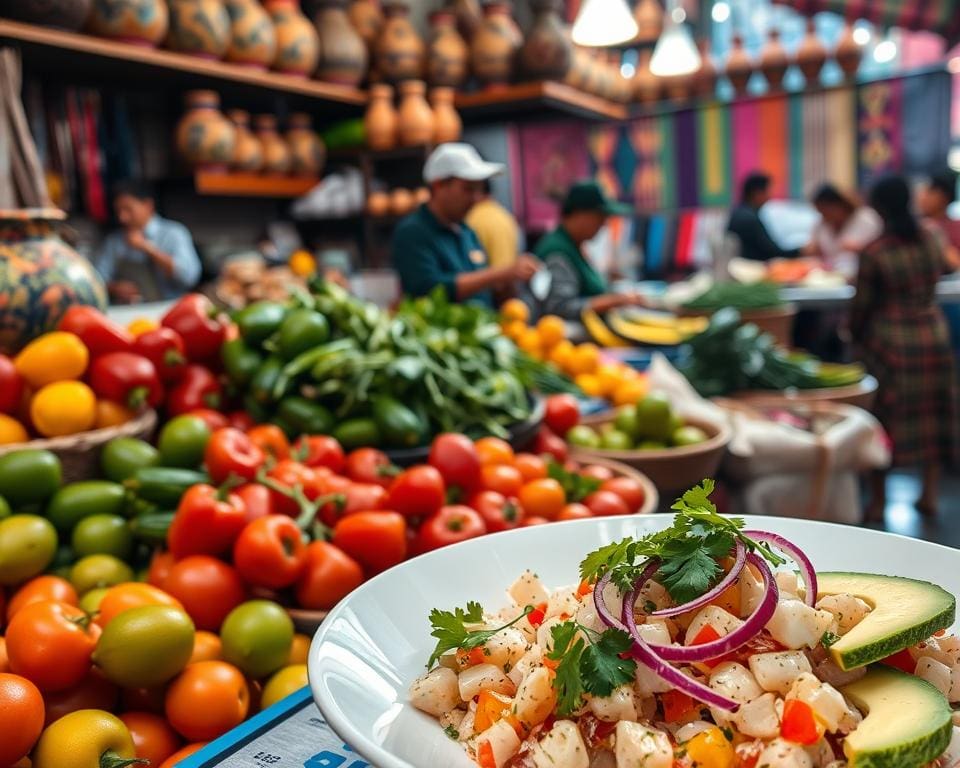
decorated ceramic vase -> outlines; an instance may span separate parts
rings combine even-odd
[[[450,9],[443,9],[430,15],[431,34],[427,54],[427,79],[431,86],[459,88],[465,82],[468,72],[469,50],[466,43],[457,30],[455,13]]]
[[[273,62],[276,54],[276,35],[272,21],[258,0],[225,0],[225,6],[231,21],[231,40],[225,56],[226,61],[266,70]]]
[[[255,134],[261,143],[263,150],[263,172],[272,175],[285,175],[290,173],[292,166],[292,157],[290,149],[277,130],[277,120],[275,116],[265,114],[256,116],[254,123]]]
[[[384,24],[384,18],[382,9],[378,0],[352,0],[347,10],[347,14],[350,22],[363,41],[371,55],[375,44]]]
[[[226,170],[233,161],[236,137],[236,131],[233,125],[219,110],[220,100],[216,92],[208,90],[189,91],[184,98],[187,110],[176,128],[176,143],[178,151],[190,167],[208,170]]]
[[[369,90],[369,101],[364,120],[364,125],[367,145],[373,150],[388,150],[394,148],[398,141],[398,115],[393,103],[393,88],[385,84],[372,84]]]
[[[581,91],[585,90],[585,86],[587,77],[588,61],[588,56],[585,50],[581,47],[574,45],[573,48],[571,65],[564,79],[564,83]]]
[[[315,78],[328,82],[357,87],[363,80],[367,72],[368,58],[367,46],[348,18],[345,0],[321,0],[314,15],[314,23],[318,33],[320,53]]]
[[[862,57],[862,49],[854,37],[852,26],[847,22],[834,50],[834,57],[847,79],[855,79]]]
[[[817,34],[814,18],[807,18],[806,33],[795,53],[795,62],[804,76],[807,86],[818,85],[821,71],[827,59],[827,49]]]
[[[294,175],[309,176],[318,176],[323,169],[326,157],[326,149],[318,134],[314,131],[310,115],[305,113],[293,113],[289,119],[286,140],[291,156],[291,170]]]
[[[389,213],[390,203],[390,197],[388,193],[381,191],[373,191],[368,195],[366,207],[368,214],[374,217],[381,217],[385,216]]]
[[[469,46],[483,19],[483,15],[479,0],[453,0],[448,4],[455,16],[459,33]]]
[[[527,34],[520,52],[520,68],[524,75],[532,79],[549,80],[563,80],[571,66],[573,55],[573,47],[568,30],[560,15],[561,7],[559,0],[533,0],[534,21]]]
[[[236,109],[229,112],[227,116],[235,128],[235,140],[233,157],[231,163],[231,169],[241,172],[254,173],[261,171],[263,165],[263,149],[261,143],[250,129],[250,114],[243,110]]]
[[[415,204],[415,198],[410,190],[403,188],[397,188],[392,190],[389,196],[389,213],[397,217],[405,215],[411,211]]]
[[[300,76],[310,76],[315,71],[319,57],[319,42],[315,28],[301,11],[297,0],[266,0],[265,6],[274,25],[276,37],[276,57],[273,63],[273,68],[283,73]]]
[[[156,46],[166,37],[169,24],[169,12],[165,0],[93,0],[93,4],[86,27],[92,34],[134,44]]]
[[[694,91],[698,97],[712,100],[715,96],[718,73],[710,48],[709,39],[701,38],[697,42],[701,58],[701,64],[695,75],[694,82]]]
[[[510,7],[507,3],[494,0],[484,6],[484,20],[474,36],[471,46],[471,64],[474,75],[487,87],[504,85],[512,82],[518,54],[523,42],[521,33],[511,14]]]
[[[89,262],[78,254],[61,239],[55,228],[55,223],[66,218],[65,212],[56,209],[0,210],[0,353],[12,355],[32,339],[43,333],[54,330],[65,311],[74,304],[89,305],[105,311],[107,303],[107,295],[102,281]]]
[[[0,15],[20,21],[45,26],[49,26],[74,31],[82,28],[92,8],[92,0],[0,0]]]
[[[743,39],[738,35],[734,35],[732,41],[732,47],[725,65],[725,72],[737,96],[746,95],[748,83],[753,71],[753,62],[743,45]]]
[[[434,134],[434,120],[432,111],[425,97],[426,87],[422,81],[408,80],[399,85],[400,103],[398,111],[398,129],[399,143],[404,146],[410,146],[430,144],[433,140]]]
[[[768,39],[761,53],[760,62],[760,68],[771,91],[778,91],[782,89],[783,81],[789,62],[786,52],[780,40],[780,30],[772,29],[768,34]]]
[[[169,4],[170,14],[170,25],[166,42],[166,46],[174,50],[208,59],[220,59],[224,57],[230,44],[231,36],[231,21],[222,0],[172,0]]]
[[[663,88],[663,84],[660,78],[653,74],[650,68],[652,53],[648,48],[640,52],[638,63],[632,82],[634,97],[638,102],[647,105],[652,105],[659,101]]]
[[[641,43],[654,43],[659,37],[663,27],[663,18],[664,12],[659,0],[638,0],[634,8],[634,18],[638,28],[638,32],[635,39]]]
[[[434,127],[433,144],[459,141],[461,137],[463,128],[462,121],[454,105],[455,92],[453,88],[443,87],[433,89],[430,93],[430,103],[432,107]]]
[[[426,60],[426,46],[414,28],[409,17],[409,6],[402,0],[390,0],[384,4],[385,22],[375,46],[376,67],[379,75],[389,82],[396,83],[406,80],[417,80],[423,77]]]

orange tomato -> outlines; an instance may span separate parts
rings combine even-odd
[[[23,424],[12,416],[0,413],[0,445],[8,445],[27,442],[29,438],[27,431]]]
[[[178,600],[162,590],[150,584],[135,582],[125,582],[109,588],[101,600],[98,611],[94,618],[95,623],[104,628],[111,620],[124,611],[134,608],[151,605],[175,607],[182,610],[183,606]]]
[[[645,378],[637,377],[639,378],[631,378],[620,382],[613,391],[612,398],[614,405],[619,406],[635,404],[645,397],[648,392],[649,387]]]
[[[250,429],[247,434],[253,443],[261,448],[266,456],[272,456],[277,462],[290,457],[290,444],[285,434],[278,426],[271,424],[261,424]]]
[[[165,581],[165,591],[180,601],[198,629],[217,631],[229,612],[245,599],[245,590],[242,580],[236,570],[222,561],[206,555],[194,555],[176,562]]]
[[[298,604],[304,608],[326,610],[333,608],[340,600],[363,583],[364,573],[360,564],[347,554],[334,545],[324,541],[314,541],[307,546],[305,567],[295,586],[295,593]]]
[[[525,511],[534,516],[540,516],[550,519],[556,518],[561,512],[566,502],[565,492],[559,482],[551,478],[545,478],[529,482],[522,487],[519,492],[519,500]]]
[[[583,343],[576,346],[571,354],[568,364],[570,373],[575,375],[592,373],[598,368],[600,356],[598,347],[591,343]]]
[[[510,298],[501,305],[500,310],[501,316],[507,321],[527,322],[530,316],[530,311],[528,306],[522,300],[515,298]]]
[[[519,340],[528,329],[528,327],[523,321],[510,321],[505,324],[503,331],[506,336],[515,342],[519,341]]]
[[[0,637],[0,673],[8,672],[10,671],[8,654],[7,655],[6,641],[4,637]]]
[[[250,704],[250,693],[245,678],[237,668],[223,661],[202,661],[187,666],[184,670],[169,686],[165,700],[165,713],[168,721],[181,735],[192,741],[210,740],[219,736],[242,722],[248,713]]]
[[[3,715],[0,719],[0,765],[7,765],[16,762],[28,754],[39,737],[44,725],[44,703],[39,690],[30,680],[14,674],[4,673],[0,675],[0,711]]]
[[[288,656],[287,665],[306,664],[311,640],[309,636],[303,634],[297,633],[294,637],[289,657]]]
[[[476,441],[475,446],[478,455],[482,465],[503,465],[512,464],[514,460],[514,452],[512,446],[504,440],[494,437],[485,437]]]
[[[158,765],[176,752],[181,743],[179,736],[161,716],[147,712],[134,712],[125,713],[119,716],[128,729],[133,740],[136,758],[148,760],[150,765]]]
[[[563,319],[554,315],[546,315],[539,320],[536,326],[542,346],[548,350],[560,342],[564,340],[566,329]]]
[[[70,582],[63,578],[51,575],[42,575],[34,578],[22,585],[12,596],[7,606],[6,616],[8,623],[16,613],[29,604],[49,600],[57,601],[76,606],[78,602],[78,596],[76,590]]]
[[[95,407],[95,428],[99,429],[108,427],[119,426],[133,419],[136,415],[133,411],[121,404],[113,401],[105,400],[98,400]]]
[[[94,668],[84,678],[80,683],[73,687],[63,691],[44,694],[45,712],[45,727],[64,716],[73,712],[84,709],[96,709],[111,712],[115,710],[119,697],[119,689]]]
[[[568,340],[562,340],[552,347],[548,355],[549,361],[562,370],[567,370],[575,348],[573,344]]]
[[[602,397],[604,393],[603,385],[599,377],[591,373],[579,373],[574,378],[575,384],[589,397]]]
[[[159,588],[163,589],[167,577],[176,561],[174,557],[170,552],[164,551],[156,551],[152,557],[150,563],[147,575],[147,583]]]
[[[496,491],[506,497],[517,496],[523,486],[523,477],[520,471],[512,465],[485,465],[481,469],[482,485],[485,490]]]
[[[220,660],[222,651],[222,642],[219,636],[215,633],[204,630],[198,630],[195,634],[193,651],[189,663],[204,661]]]
[[[520,349],[535,358],[540,359],[543,354],[544,346],[536,329],[532,328],[526,328],[515,342]]]
[[[188,757],[206,746],[206,742],[200,742],[187,745],[176,752],[166,759],[158,768],[173,768],[183,761]]]
[[[592,513],[585,505],[578,503],[571,503],[565,505],[555,519],[559,521],[590,518],[594,516]]]
[[[534,454],[528,453],[521,453],[516,455],[513,465],[520,473],[524,481],[527,482],[547,477],[547,465],[543,458]]]
[[[133,320],[127,325],[127,329],[133,336],[138,336],[153,330],[159,327],[158,323],[151,319],[141,317]]]

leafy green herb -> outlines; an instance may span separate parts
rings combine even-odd
[[[527,606],[519,616],[505,625],[493,629],[471,630],[467,626],[481,623],[483,619],[482,607],[478,602],[470,601],[465,608],[455,608],[453,612],[433,609],[429,617],[433,630],[431,634],[438,642],[426,666],[431,669],[441,655],[458,648],[468,650],[481,646],[502,629],[512,626],[533,611],[533,606]]]
[[[633,680],[637,663],[631,658],[621,658],[632,646],[629,635],[621,630],[611,629],[598,633],[573,621],[568,621],[551,627],[553,647],[546,657],[559,662],[553,683],[557,696],[557,711],[562,717],[570,714],[582,707],[584,693],[607,697],[616,688]],[[580,630],[596,639],[588,642],[579,634]]]
[[[601,481],[597,479],[569,472],[558,462],[552,461],[548,464],[548,476],[560,483],[565,493],[566,499],[570,502],[580,502],[600,487]]]
[[[452,724],[444,727],[444,733],[451,739],[457,741],[461,737],[458,731]]]
[[[834,644],[842,638],[838,635],[829,631],[824,632],[821,638],[820,643],[826,648],[828,648]]]

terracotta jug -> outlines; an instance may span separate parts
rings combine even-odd
[[[782,89],[783,81],[789,62],[786,52],[780,40],[780,31],[772,28],[768,34],[768,39],[762,51],[760,61],[760,68],[766,79],[771,91],[778,91]]]
[[[715,95],[718,72],[710,48],[709,39],[701,38],[697,42],[701,58],[701,65],[694,77],[694,91],[700,97],[706,99],[713,99]]]
[[[426,47],[414,28],[409,17],[409,7],[404,0],[390,0],[384,5],[385,21],[375,47],[375,60],[378,73],[386,80],[393,83],[422,78],[425,69]]]
[[[368,61],[368,53],[366,44],[350,22],[346,12],[346,0],[321,0],[314,16],[319,42],[319,59],[315,74],[316,79],[351,86],[358,86],[365,78]]]
[[[236,109],[228,112],[227,116],[235,128],[235,139],[234,150],[231,165],[232,169],[240,172],[255,173],[261,171],[263,164],[263,149],[261,143],[250,129],[250,114],[243,110]]]
[[[180,154],[192,168],[201,168],[209,170],[226,170],[233,159],[236,139],[236,130],[230,121],[219,111],[220,101],[218,93],[210,90],[187,91],[185,98],[187,111],[178,124],[176,131],[176,144]]]
[[[520,63],[522,72],[528,77],[535,79],[563,80],[571,66],[573,55],[573,46],[567,29],[560,15],[562,6],[559,0],[532,0],[531,4],[535,15],[520,52]]]
[[[639,43],[653,43],[658,39],[662,31],[664,12],[659,0],[638,0],[634,10],[634,18],[639,30],[635,39]]]
[[[313,129],[310,115],[305,113],[294,113],[290,115],[286,137],[287,144],[290,150],[292,162],[292,174],[303,176],[318,176],[323,169],[326,157],[326,149],[320,137]]]
[[[269,16],[257,0],[225,0],[225,5],[231,21],[231,40],[226,53],[226,60],[232,62],[265,70],[273,63],[276,52],[276,34]]]
[[[743,96],[747,91],[747,85],[753,70],[753,62],[743,46],[743,39],[738,35],[734,35],[732,41],[732,48],[727,60],[725,70],[728,78],[737,96]]]
[[[433,88],[430,94],[430,103],[433,109],[434,132],[433,143],[438,144],[459,141],[462,134],[462,121],[454,105],[454,99],[455,93],[453,88],[445,87]]]
[[[652,57],[652,51],[648,49],[640,50],[637,67],[632,82],[634,97],[639,103],[650,105],[659,101],[662,87],[662,81],[650,71],[650,61]]]
[[[385,84],[373,84],[369,90],[369,101],[364,120],[364,125],[367,145],[373,150],[388,150],[393,148],[397,145],[398,137],[398,115],[393,105],[393,88]]]
[[[847,79],[854,79],[857,73],[862,56],[862,49],[853,36],[853,27],[847,22],[834,50],[834,57]]]
[[[427,80],[433,86],[459,88],[466,81],[469,51],[466,43],[457,30],[456,19],[452,10],[443,9],[430,14],[431,35],[427,51]]]
[[[816,26],[813,18],[807,18],[806,33],[795,53],[795,62],[805,78],[807,86],[818,85],[820,73],[827,59],[827,49],[820,39],[816,32]]]
[[[382,28],[384,21],[383,13],[378,0],[353,0],[347,10],[348,17],[353,27],[362,39],[368,50],[368,54],[372,55],[373,48]]]
[[[512,17],[509,4],[500,0],[495,0],[484,6],[484,19],[474,36],[471,46],[471,58],[472,70],[477,79],[487,87],[509,84],[512,80],[515,69],[518,54],[523,42],[521,33]]]
[[[291,151],[277,131],[277,118],[272,115],[258,115],[255,119],[255,132],[262,145],[264,162],[263,169],[264,173],[276,175],[285,175],[290,172],[292,165]]]
[[[288,74],[300,76],[309,76],[315,71],[319,57],[319,43],[316,30],[300,9],[297,0],[266,0],[265,6],[273,22],[276,34],[277,51],[273,65],[276,70]]]
[[[399,143],[404,146],[425,145],[432,142],[434,135],[434,121],[433,114],[425,97],[426,88],[422,81],[408,80],[400,84],[399,88],[400,98],[400,106],[398,111]]]
[[[169,3],[170,15],[170,25],[165,46],[175,50],[208,59],[223,59],[231,42],[231,21],[222,0],[173,0]]]
[[[389,213],[394,216],[401,216],[405,215],[411,211],[415,204],[415,200],[413,195],[410,190],[403,188],[396,188],[389,194]]]
[[[390,198],[388,193],[381,191],[373,191],[368,195],[366,208],[369,215],[375,217],[381,217],[386,216],[389,212],[390,202]]]
[[[2,16],[29,23],[75,31],[81,28],[89,15],[92,5],[92,0],[0,0],[0,16]]]
[[[449,7],[454,13],[456,18],[458,31],[467,44],[470,45],[474,36],[482,23],[483,15],[479,0],[453,0],[449,3]]]
[[[115,39],[134,44],[156,46],[165,38],[169,25],[169,14],[166,2],[162,0],[95,0],[87,23],[88,30],[95,35]]]

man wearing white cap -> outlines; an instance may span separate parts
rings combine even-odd
[[[510,266],[490,269],[486,256],[475,233],[463,220],[471,208],[484,194],[484,182],[503,171],[502,164],[484,161],[473,146],[462,143],[447,143],[436,148],[425,163],[423,176],[431,191],[431,199],[400,222],[394,234],[392,252],[393,265],[399,275],[404,293],[414,296],[428,295],[437,285],[443,285],[449,298],[455,301],[469,300],[493,306],[493,290],[510,287],[517,281],[526,282],[538,270],[539,262],[523,254]]]

